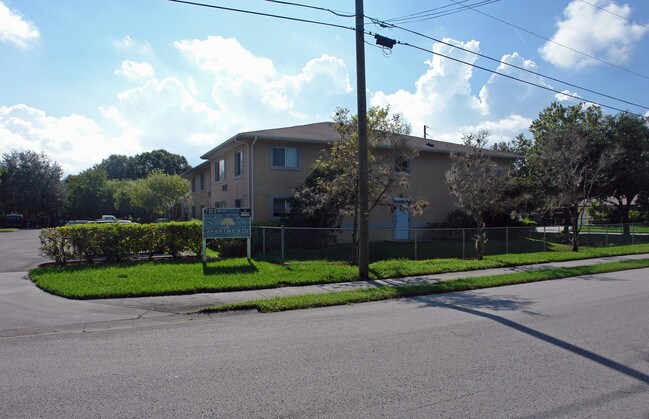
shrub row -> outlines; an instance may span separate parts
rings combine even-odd
[[[132,256],[143,255],[168,254],[175,258],[184,253],[200,254],[202,245],[202,231],[201,223],[197,221],[188,222],[174,222],[150,224],[125,224],[117,223],[95,224],[84,224],[43,229],[40,234],[41,246],[41,254],[62,265],[73,259],[80,259],[91,263],[98,257],[102,257],[108,260],[119,261]]]

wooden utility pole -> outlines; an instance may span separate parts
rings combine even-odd
[[[360,217],[359,242],[359,277],[362,279],[369,279],[369,220],[368,197],[368,144],[366,90],[365,67],[364,28],[364,15],[363,0],[356,0],[355,20],[356,46],[357,89],[358,145],[359,173],[359,213]]]

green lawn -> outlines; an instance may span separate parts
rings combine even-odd
[[[70,298],[82,299],[183,294],[243,290],[342,282],[357,280],[357,268],[343,264],[320,261],[287,263],[283,266],[261,261],[248,262],[244,257],[235,259],[210,260],[205,264],[195,260],[187,261],[163,260],[112,264],[74,265],[64,267],[50,266],[30,270],[30,276],[36,285],[51,293]],[[418,260],[393,259],[375,262],[370,265],[371,277],[377,279],[462,271],[549,262],[638,253],[649,253],[649,243],[640,245],[599,248],[584,248],[578,253],[564,251],[529,253],[488,256],[483,260],[440,259]]]
[[[264,313],[367,302],[461,291],[535,282],[554,279],[573,277],[649,267],[649,259],[618,262],[570,268],[551,269],[520,273],[507,274],[445,281],[432,284],[399,287],[387,286],[359,290],[335,292],[326,294],[316,294],[271,298],[204,308],[200,311],[204,313],[254,309]]]

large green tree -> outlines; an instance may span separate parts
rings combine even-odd
[[[487,239],[485,229],[485,218],[490,214],[498,214],[505,210],[509,204],[505,197],[505,192],[510,178],[506,168],[499,164],[488,149],[488,142],[489,132],[483,130],[475,134],[471,133],[463,135],[463,144],[470,148],[466,153],[455,153],[451,155],[451,167],[446,173],[446,181],[451,196],[455,201],[458,207],[471,216],[476,224],[476,233],[474,237],[476,256],[479,260],[483,259]]]
[[[649,126],[646,118],[628,113],[621,113],[606,118],[606,134],[608,142],[609,152],[617,157],[607,169],[605,175],[610,181],[600,193],[601,197],[608,202],[613,202],[617,209],[617,214],[624,225],[624,234],[629,235],[629,215],[632,203],[635,197],[649,187]]]
[[[612,180],[605,175],[616,157],[612,153],[607,153],[604,117],[599,107],[580,104],[572,106],[564,106],[555,102],[541,112],[539,117],[529,126],[535,140],[528,159],[531,176],[543,192],[545,209],[551,211],[562,211],[570,228],[570,241],[573,251],[579,251],[579,234],[581,226],[580,221],[589,202]]]
[[[67,209],[68,217],[72,219],[89,219],[98,218],[103,214],[112,214],[116,209],[114,203],[111,189],[108,186],[108,179],[106,173],[103,169],[98,169],[94,168],[83,171],[77,175],[71,175],[67,177],[65,181],[67,200]]]
[[[0,201],[1,211],[5,213],[16,212],[24,214],[29,220],[32,225],[53,225],[62,212],[65,200],[61,178],[62,170],[58,163],[52,161],[45,154],[32,151],[14,151],[4,154],[0,163]]]
[[[95,166],[95,168],[104,170],[109,180],[134,179],[144,179],[152,173],[158,171],[170,175],[180,174],[190,169],[191,167],[183,156],[159,149],[129,157],[124,155],[111,155]]]
[[[132,211],[138,213],[140,221],[148,222],[162,216],[172,219],[181,219],[181,206],[189,200],[190,192],[189,182],[178,175],[168,175],[161,172],[155,171],[146,178],[121,182],[115,189],[115,200],[120,211]]]
[[[314,163],[308,183],[299,187],[294,195],[294,200],[301,200],[295,207],[295,218],[319,217],[334,222],[344,216],[351,217],[353,225],[351,262],[356,264],[358,253],[359,200],[358,133],[358,120],[346,109],[338,109],[335,114],[333,123],[340,137]],[[401,197],[399,206],[406,206],[414,213],[421,212],[428,203],[424,200],[411,197],[407,195],[410,176],[407,171],[410,160],[417,156],[418,150],[411,143],[407,136],[410,132],[410,127],[404,120],[402,114],[390,114],[390,107],[373,107],[368,110],[368,149],[369,209],[370,213],[380,207],[395,208],[394,198]]]

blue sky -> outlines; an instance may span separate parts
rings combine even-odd
[[[112,154],[130,155],[161,148],[184,155],[192,165],[200,164],[200,155],[238,132],[327,121],[338,106],[356,110],[355,39],[352,30],[267,18],[158,0],[82,1],[0,0],[0,153],[28,149],[43,152],[62,166],[66,174],[76,174]],[[575,100],[443,58],[442,54],[598,102],[645,115],[649,109],[623,103],[548,79],[547,76],[636,104],[649,106],[649,2],[638,0],[498,0],[475,9],[397,24],[403,28],[494,58],[495,62],[397,28],[385,29],[368,21],[367,30],[426,50],[398,45],[389,53],[373,46],[374,37],[366,36],[368,105],[390,105],[393,111],[403,113],[412,126],[413,135],[422,135],[425,124],[434,139],[459,142],[463,133],[489,128],[493,141],[508,140],[523,132],[543,108],[558,99],[572,105]],[[355,19],[337,16],[329,12],[256,0],[206,0],[202,3],[296,17],[352,27]],[[365,0],[365,15],[384,21],[436,8],[438,12],[461,9],[453,3],[476,4],[478,0],[395,1]],[[353,0],[301,0],[297,2],[353,14]],[[532,74],[506,66],[504,61],[538,73]]]

